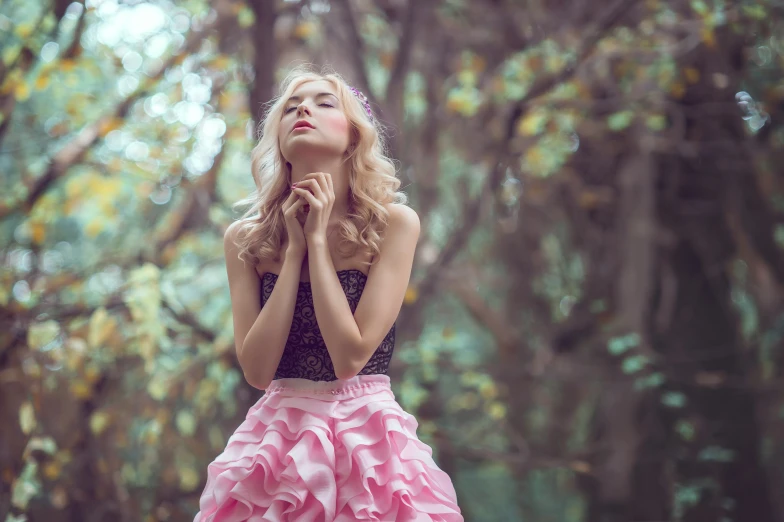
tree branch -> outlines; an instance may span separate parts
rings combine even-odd
[[[364,92],[372,103],[378,105],[377,100],[375,101],[369,86],[369,81],[364,63],[364,43],[359,32],[355,15],[349,0],[336,0],[336,3],[340,6],[344,16],[345,25],[348,30],[349,43],[350,57],[355,71],[356,77],[355,83],[357,83],[360,90]]]
[[[85,127],[69,142],[64,145],[51,159],[45,173],[39,177],[25,182],[29,189],[27,196],[21,203],[0,206],[0,219],[18,211],[29,211],[55,181],[64,175],[66,171],[81,159],[90,148],[112,128],[116,121],[124,118],[133,103],[148,93],[154,84],[158,82],[164,75],[165,71],[177,64],[186,56],[193,53],[200,45],[206,34],[216,23],[204,25],[201,30],[193,31],[180,51],[170,57],[155,74],[150,77],[143,85],[124,99],[111,111]]]

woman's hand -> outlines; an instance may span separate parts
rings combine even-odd
[[[307,244],[302,224],[299,219],[299,214],[306,202],[300,197],[292,191],[289,196],[284,202],[282,206],[288,239],[287,254],[299,255],[303,257],[307,251]]]
[[[309,208],[303,229],[307,243],[320,242],[326,243],[328,222],[335,199],[331,176],[329,173],[317,172],[308,174],[293,186],[293,191]]]

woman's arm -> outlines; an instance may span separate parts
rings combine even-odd
[[[401,309],[411,273],[416,245],[418,241],[420,230],[419,218],[414,210],[404,205],[389,205],[389,220],[377,263],[372,266],[358,306],[353,316],[332,262],[326,241],[318,237],[308,242],[308,264],[316,318],[335,370],[338,379],[348,379],[358,374],[368,361],[391,328]]]
[[[287,252],[282,268],[273,291],[263,308],[261,307],[260,284],[258,275],[254,267],[239,258],[236,240],[238,229],[237,222],[228,227],[224,236],[224,246],[232,307],[235,347],[241,368],[248,383],[257,388],[263,390],[269,385],[273,378],[283,352],[291,327],[298,288],[300,272],[304,254],[296,252]]]

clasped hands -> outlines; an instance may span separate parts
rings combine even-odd
[[[326,243],[327,237],[327,227],[335,199],[334,191],[331,174],[322,172],[307,173],[302,180],[292,184],[292,193],[302,202],[301,206],[306,212],[306,217],[303,226],[304,235],[309,245]]]

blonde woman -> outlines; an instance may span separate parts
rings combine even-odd
[[[209,465],[196,522],[247,521],[463,521],[452,481],[434,462],[431,448],[416,437],[417,421],[397,403],[386,374],[394,348],[396,322],[408,283],[421,226],[417,214],[408,207],[393,165],[385,155],[378,126],[366,97],[335,74],[319,74],[298,68],[283,81],[280,94],[267,109],[259,142],[251,154],[256,191],[244,202],[251,206],[245,215],[227,229],[224,242],[232,306],[237,356],[248,383],[266,393],[249,411],[245,420],[230,438],[224,451]]]

